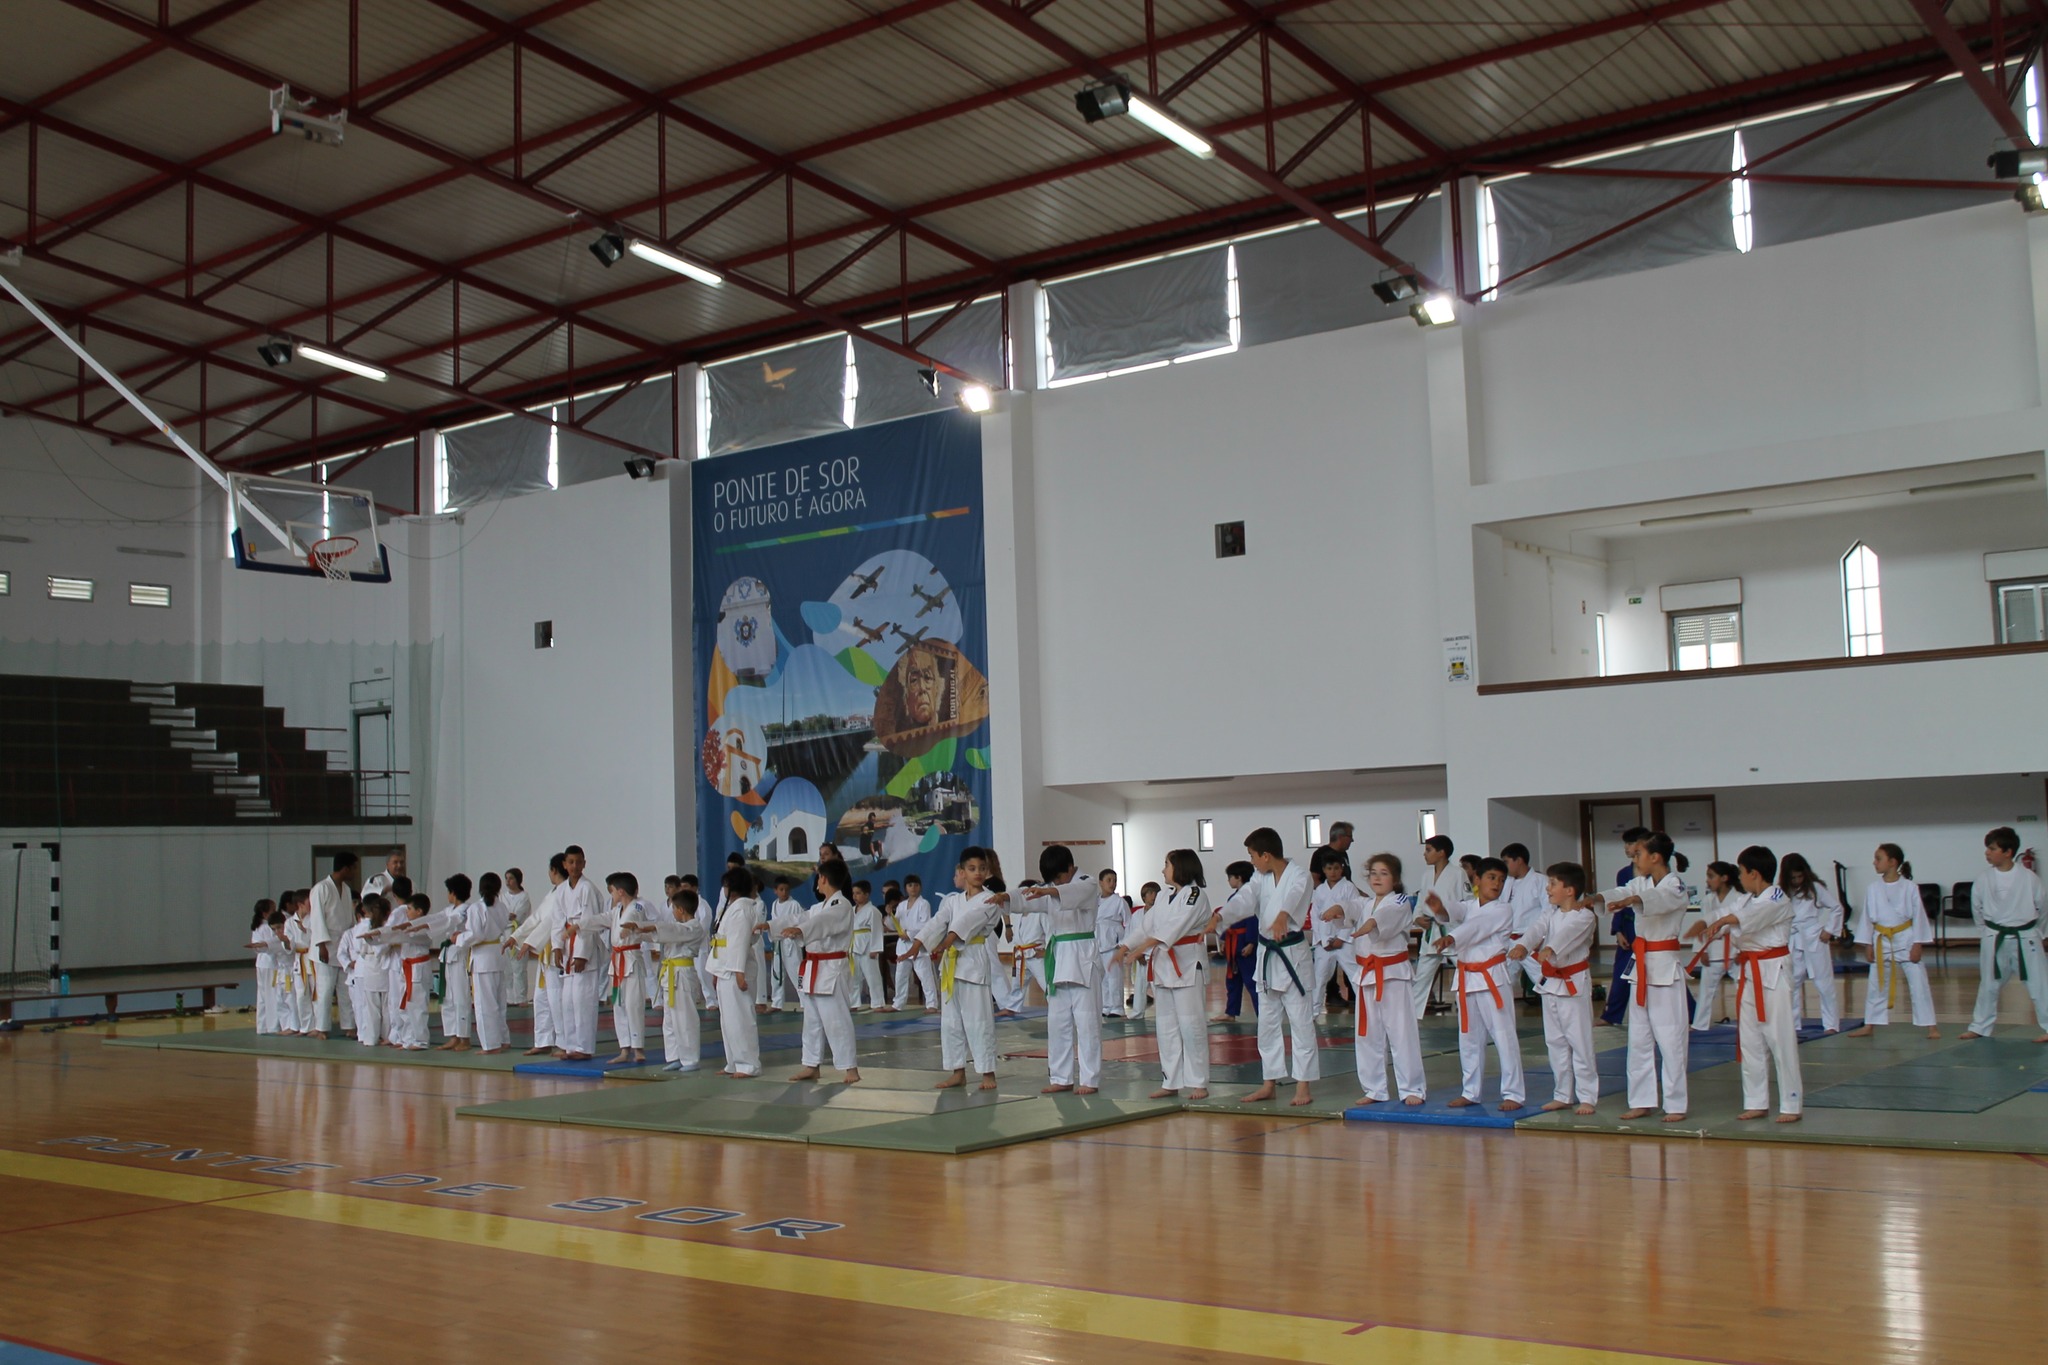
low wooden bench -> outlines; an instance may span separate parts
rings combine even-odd
[[[204,1010],[216,1008],[218,991],[236,989],[236,982],[173,983],[158,985],[126,986],[111,990],[88,989],[65,995],[8,993],[0,995],[0,1021],[11,1020],[16,1002],[30,1002],[102,998],[105,1003],[104,1015],[110,1019],[118,1018],[119,999],[122,995],[200,993]]]

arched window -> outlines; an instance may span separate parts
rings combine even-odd
[[[1860,540],[1842,557],[1841,568],[1844,601],[1847,654],[1851,657],[1882,655],[1884,651],[1880,591],[1880,571],[1878,555]]]
[[[807,831],[799,826],[790,830],[788,841],[788,850],[792,855],[808,853],[808,838]]]

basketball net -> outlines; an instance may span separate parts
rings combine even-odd
[[[308,564],[321,572],[329,582],[349,583],[353,576],[344,563],[353,556],[359,546],[358,538],[352,536],[342,535],[327,538],[315,543],[308,552]]]

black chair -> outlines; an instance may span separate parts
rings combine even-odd
[[[1936,946],[1938,950],[1950,946],[1949,922],[1953,920],[1970,920],[1973,882],[1956,882],[1951,885],[1951,889],[1940,912],[1940,917],[1936,922]]]
[[[1935,934],[1935,949],[1940,949],[1942,942],[1942,920],[1943,894],[1939,883],[1918,883],[1917,887],[1921,898],[1923,909]]]

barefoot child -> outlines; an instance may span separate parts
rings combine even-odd
[[[359,1044],[366,1047],[380,1046],[387,1034],[386,1016],[389,1000],[391,950],[377,941],[389,918],[390,906],[383,896],[372,893],[363,897],[358,908],[364,916],[361,929],[357,931],[355,1017]]]
[[[609,927],[610,971],[613,1029],[621,1050],[608,1064],[636,1065],[644,1062],[645,1017],[652,977],[648,946],[654,942],[656,925],[653,909],[638,897],[638,879],[629,872],[613,872],[606,881],[612,907]]]
[[[1049,845],[1040,852],[1039,867],[1044,883],[1023,892],[1024,904],[1044,910],[1047,929],[1045,967],[1048,1014],[1048,1083],[1041,1093],[1095,1094],[1100,1081],[1101,1047],[1099,973],[1100,957],[1094,947],[1100,884],[1096,878],[1077,876],[1073,854],[1066,845]]]
[[[256,1033],[261,1036],[278,1032],[280,974],[276,962],[277,930],[272,929],[271,920],[276,914],[276,903],[268,897],[255,902],[246,947],[255,953],[256,1003]],[[278,929],[282,929],[282,918],[278,917]]]
[[[1463,919],[1437,942],[1456,957],[1462,1092],[1448,1104],[1455,1109],[1479,1105],[1482,1093],[1487,1042],[1492,1041],[1500,1068],[1500,1110],[1518,1111],[1524,1103],[1524,1078],[1514,1020],[1512,985],[1505,969],[1515,909],[1503,896],[1508,875],[1506,864],[1497,858],[1479,859],[1474,884],[1477,899],[1466,904]],[[1424,898],[1431,918],[1448,927],[1450,912],[1434,889]]]
[[[1733,972],[1732,930],[1706,940],[1688,966],[1697,965],[1700,971],[1698,999],[1691,1026],[1694,1033],[1707,1031],[1715,1021],[1723,979]],[[1705,872],[1706,893],[1702,901],[1702,914],[1707,921],[1717,920],[1730,900],[1744,894],[1739,887],[1739,869],[1733,864],[1717,861],[1709,864]]]
[[[1312,887],[1308,928],[1313,938],[1314,981],[1311,987],[1319,1017],[1327,1012],[1329,994],[1333,981],[1337,982],[1341,999],[1349,1000],[1349,974],[1342,970],[1351,960],[1350,936],[1365,914],[1345,855],[1335,852],[1324,860],[1321,883]]]
[[[509,913],[499,875],[488,871],[479,878],[477,899],[469,905],[465,924],[457,943],[468,963],[472,1021],[479,1050],[486,1055],[503,1051],[508,1047],[505,989],[508,978],[503,946],[508,933]]]
[[[871,884],[863,879],[852,884],[851,895],[855,911],[850,953],[857,975],[849,973],[849,988],[854,1012],[870,1012],[885,1004],[881,966],[882,928],[879,910],[871,900]]]
[[[1879,878],[1866,886],[1854,937],[1870,962],[1863,1025],[1848,1036],[1870,1037],[1878,1026],[1888,1024],[1901,976],[1905,980],[1914,1025],[1925,1029],[1928,1038],[1940,1038],[1927,970],[1921,960],[1924,946],[1933,942],[1933,934],[1920,893],[1900,845],[1885,842],[1877,847],[1872,864]]]
[[[1793,999],[1790,938],[1794,930],[1794,909],[1783,891],[1771,882],[1779,870],[1776,856],[1767,847],[1746,847],[1737,859],[1742,894],[1731,899],[1717,919],[1692,925],[1691,936],[1704,939],[1733,929],[1736,937],[1738,1050],[1745,1105],[1738,1118],[1747,1121],[1763,1118],[1768,1108],[1770,1067],[1776,1068],[1780,1100],[1779,1124],[1800,1121],[1803,1102]]]
[[[1969,1028],[1961,1038],[1991,1037],[2004,985],[2016,976],[2033,1003],[2039,1034],[2033,1041],[2048,1044],[2048,963],[2044,963],[2042,928],[2043,889],[2034,871],[2018,864],[2019,838],[2011,827],[1992,829],[1985,837],[1984,857],[1990,867],[1973,885],[1970,911],[1980,930],[1980,981]]]
[[[669,899],[669,917],[657,923],[655,938],[660,957],[658,987],[662,1004],[662,1026],[665,1071],[692,1072],[700,1067],[701,1049],[698,1010],[700,999],[699,959],[704,955],[707,936],[705,924],[699,915],[700,899],[695,890],[681,884]]]
[[[855,918],[853,902],[847,896],[851,876],[843,860],[819,860],[814,883],[822,899],[799,914],[798,922],[780,931],[782,943],[798,945],[793,964],[798,1002],[802,1010],[802,1068],[789,1079],[798,1081],[818,1079],[828,1043],[833,1066],[843,1071],[847,1085],[860,1081],[850,1004],[853,987],[847,965]],[[783,960],[790,963],[792,955],[785,950]]]
[[[726,903],[719,915],[711,946],[712,968],[717,982],[721,1037],[727,1063],[720,1074],[736,1079],[748,1079],[760,1075],[758,1027],[746,976],[753,958],[756,933],[763,911],[753,874],[743,866],[728,868],[721,883]]]
[[[1394,1082],[1405,1106],[1420,1106],[1426,1098],[1426,1084],[1419,1041],[1419,1028],[1408,987],[1414,969],[1408,953],[1408,936],[1416,916],[1408,899],[1402,892],[1400,859],[1391,853],[1378,853],[1367,861],[1367,892],[1363,917],[1352,937],[1354,1003],[1357,1009],[1354,1052],[1364,1105],[1388,1100],[1387,1068],[1391,1056]]]
[[[1593,1115],[1598,1097],[1597,1061],[1594,1053],[1589,960],[1597,923],[1595,911],[1581,906],[1586,893],[1586,873],[1578,863],[1561,862],[1546,868],[1546,912],[1508,954],[1515,960],[1533,959],[1538,965],[1545,1037],[1554,1085],[1553,1099],[1541,1106],[1546,1113],[1575,1105],[1577,1115]]]
[[[1256,875],[1260,954],[1257,983],[1265,1005],[1257,1014],[1262,1086],[1242,1098],[1242,1104],[1274,1099],[1278,1081],[1291,1073],[1295,1083],[1291,1107],[1312,1103],[1311,1083],[1319,1077],[1319,1045],[1314,1030],[1313,959],[1304,929],[1311,893],[1305,865],[1285,859],[1279,834],[1264,826],[1248,835],[1244,844]]]
[[[969,1061],[980,1076],[979,1090],[994,1090],[996,1061],[992,995],[988,985],[996,959],[986,943],[993,920],[1001,912],[986,884],[1000,872],[993,851],[979,846],[964,850],[955,869],[956,892],[944,898],[939,909],[921,930],[917,938],[918,953],[935,958],[940,981],[942,1065],[950,1074],[935,1087],[943,1089],[963,1087]]]
[[[1205,1099],[1208,1093],[1209,1055],[1206,1009],[1205,939],[1216,923],[1204,887],[1205,877],[1196,852],[1183,848],[1169,852],[1163,869],[1164,895],[1156,895],[1136,918],[1123,949],[1123,960],[1129,965],[1135,990],[1156,992],[1158,1045],[1164,1073],[1163,1084],[1150,1098],[1171,1098],[1185,1090],[1189,1099]]]
[[[1634,989],[1628,1001],[1628,1110],[1621,1115],[1624,1120],[1642,1119],[1658,1106],[1660,1062],[1665,1123],[1676,1123],[1685,1117],[1688,1101],[1687,1072],[1689,1017],[1678,933],[1690,900],[1682,883],[1669,867],[1674,845],[1662,831],[1652,833],[1638,843],[1634,863],[1637,874],[1618,895],[1612,892],[1602,894],[1607,908],[1634,907],[1636,920]]]

